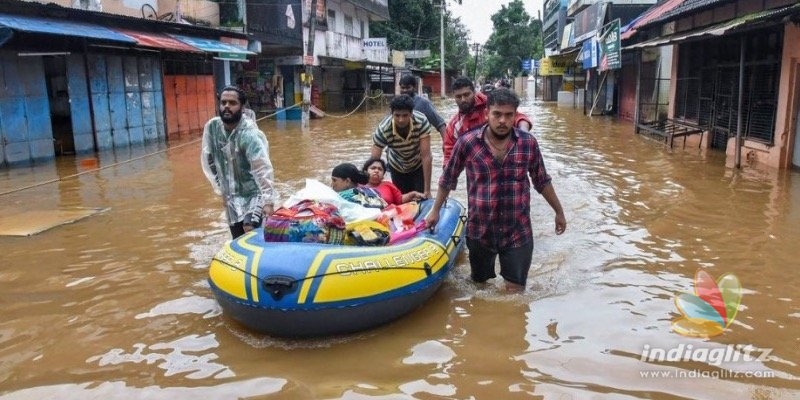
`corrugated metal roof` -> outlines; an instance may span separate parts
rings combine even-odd
[[[117,31],[136,40],[139,46],[170,50],[182,52],[197,52],[202,53],[203,51],[197,48],[191,46],[181,41],[170,36],[156,33],[136,31],[127,29],[114,29]]]
[[[623,40],[632,37],[638,30],[638,29],[647,25],[658,18],[680,6],[685,2],[691,0],[668,0],[660,4],[655,5],[646,11],[639,17],[634,20],[622,29],[621,39]]]
[[[761,11],[745,15],[722,23],[699,29],[670,36],[657,38],[625,47],[625,50],[640,48],[653,47],[679,43],[708,36],[721,36],[754,27],[776,22],[783,17],[791,14],[800,13],[800,3],[785,7],[774,9]]]
[[[77,37],[82,37],[119,42],[130,44],[136,44],[135,40],[129,37],[102,26],[70,21],[59,20],[39,17],[15,15],[0,13],[0,26],[6,27],[17,31]]]
[[[681,17],[686,14],[701,11],[701,10],[729,3],[735,2],[737,0],[685,0],[678,6],[664,13],[651,21],[651,23],[664,22]]]
[[[217,40],[197,37],[193,37],[182,35],[172,34],[171,36],[193,47],[195,47],[203,51],[211,53],[227,53],[251,55],[255,54],[255,53],[234,45]]]
[[[247,34],[218,27],[208,27],[197,25],[192,25],[176,22],[161,21],[139,17],[120,15],[97,11],[84,10],[58,5],[52,2],[45,4],[30,1],[8,0],[0,0],[0,14],[45,18],[60,21],[74,21],[108,27],[116,27],[153,32],[182,34],[193,36],[214,37],[225,36],[237,38],[248,38]]]

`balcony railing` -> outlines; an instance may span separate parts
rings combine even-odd
[[[362,46],[362,39],[360,38],[335,32],[328,31],[326,34],[326,52],[325,56],[353,60],[367,60],[373,62],[387,63],[389,59],[390,50],[364,50]]]

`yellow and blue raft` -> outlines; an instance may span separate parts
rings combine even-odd
[[[286,337],[314,337],[350,333],[375,327],[399,318],[422,305],[439,287],[463,246],[466,211],[460,202],[450,198],[442,208],[439,222],[434,232],[423,230],[410,239],[386,246],[367,247],[310,243],[287,243],[265,242],[260,228],[229,242],[214,256],[209,269],[209,284],[225,314],[250,329],[272,335]],[[433,200],[421,202],[417,222],[421,221],[431,208]]]

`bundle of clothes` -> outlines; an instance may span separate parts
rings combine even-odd
[[[413,202],[397,205],[388,205],[374,190],[364,187],[353,188],[351,193],[338,193],[325,184],[312,179],[307,179],[305,187],[292,196],[264,222],[264,239],[268,242],[295,242],[374,246],[386,245],[412,237],[422,229],[419,224],[415,225],[414,221],[419,211],[419,203]]]

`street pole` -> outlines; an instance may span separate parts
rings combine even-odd
[[[441,0],[440,15],[440,96],[443,100],[446,97],[445,92],[445,35],[444,24],[445,20],[444,17],[446,4],[446,0]]]
[[[316,32],[317,0],[311,0],[309,15],[309,27],[308,40],[306,52],[306,56],[304,60],[305,67],[304,78],[302,83],[303,89],[302,111],[301,124],[303,129],[309,128],[310,122],[311,87],[312,83],[313,73],[314,45]]]
[[[472,45],[475,55],[473,77],[473,82],[477,84],[477,76],[478,63],[479,55],[480,43],[475,42]]]

